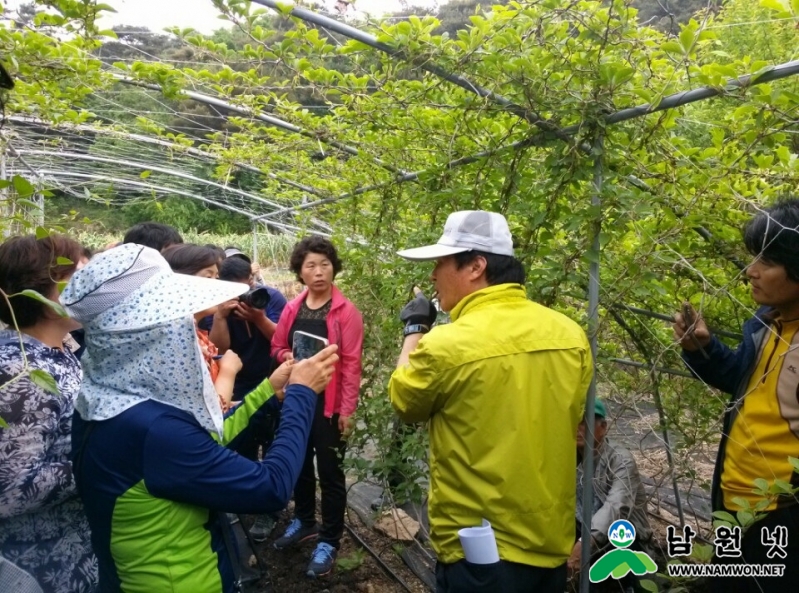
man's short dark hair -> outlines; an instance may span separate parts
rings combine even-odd
[[[744,242],[749,253],[785,267],[786,273],[789,279],[799,283],[799,198],[790,198],[779,201],[770,207],[759,213],[746,224],[744,231]]]
[[[0,245],[0,288],[8,295],[20,292],[27,289],[33,290],[46,297],[51,297],[56,287],[56,283],[64,280],[74,272],[84,252],[83,246],[71,239],[62,235],[53,234],[39,240],[33,235],[12,237]],[[13,319],[5,298],[0,298],[0,320],[13,328],[14,318],[19,328],[26,328],[34,325],[46,315],[47,305],[24,295],[8,298],[14,314]],[[57,260],[62,257],[70,260],[71,264],[58,264]]]
[[[513,283],[524,284],[526,280],[526,273],[523,266],[515,257],[488,253],[475,250],[471,250],[453,255],[458,270],[469,264],[478,257],[483,257],[486,261],[486,279],[489,286],[497,285],[507,283]]]
[[[147,246],[160,251],[171,245],[183,243],[183,239],[179,233],[174,227],[164,224],[153,222],[143,222],[135,225],[128,230],[124,236],[123,243],[132,243]]]
[[[169,246],[163,250],[162,254],[174,272],[189,275],[194,275],[206,268],[219,264],[220,260],[219,256],[215,249],[193,244],[180,244]]]
[[[337,254],[337,250],[330,240],[317,235],[312,235],[302,239],[299,243],[296,244],[290,257],[290,268],[296,275],[298,281],[303,282],[300,274],[305,259],[309,253],[313,253],[326,256],[333,266],[333,278],[341,271],[343,267],[342,263]]]
[[[220,265],[219,270],[219,279],[236,282],[249,281],[251,274],[251,265],[243,259],[236,257],[226,258]]]

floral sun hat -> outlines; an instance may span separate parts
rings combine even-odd
[[[199,312],[240,295],[249,288],[243,284],[174,273],[159,252],[151,248],[134,244],[124,244],[97,255],[84,267],[74,274],[59,299],[73,319],[96,331],[121,331],[146,328]]]
[[[222,434],[222,414],[218,399],[196,338],[193,314],[238,296],[247,290],[247,285],[174,273],[161,255],[155,249],[133,244],[125,244],[98,255],[73,275],[61,296],[61,302],[71,317],[82,323],[85,329],[86,351],[82,359],[84,379],[75,405],[83,420],[105,420],[116,416],[135,405],[150,400],[173,406],[191,414],[205,429]]]

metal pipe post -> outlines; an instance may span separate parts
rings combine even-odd
[[[258,226],[259,224],[257,220],[252,220],[252,262],[258,263]]]
[[[591,526],[593,507],[594,486],[593,482],[594,466],[594,440],[596,388],[596,373],[594,371],[587,396],[584,421],[586,425],[582,464],[583,472],[582,511],[580,593],[589,593],[590,582],[588,576],[591,553]],[[592,360],[595,366],[598,355],[599,305],[600,273],[599,258],[600,254],[601,208],[593,224],[592,250],[594,255],[589,267],[588,308],[588,323]],[[595,143],[595,149],[592,206],[600,207],[603,175],[602,156],[603,138],[600,134]]]

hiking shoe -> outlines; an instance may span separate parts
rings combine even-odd
[[[274,548],[280,550],[306,542],[317,539],[319,528],[318,523],[308,527],[304,527],[299,519],[294,518],[290,523],[282,536],[275,541],[273,545]]]
[[[307,569],[306,574],[309,578],[316,578],[325,576],[331,573],[335,564],[337,551],[332,545],[320,541],[312,554],[310,562]]]
[[[250,535],[255,542],[264,542],[271,534],[276,524],[276,520],[270,515],[266,514],[258,516],[250,529]]]

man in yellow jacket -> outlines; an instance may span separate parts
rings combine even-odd
[[[524,268],[515,258],[508,223],[501,214],[483,211],[462,211],[449,215],[442,238],[434,245],[400,251],[399,256],[416,261],[435,260],[432,278],[442,309],[450,313],[452,323],[430,330],[436,315],[435,307],[420,294],[404,308],[400,316],[405,323],[403,349],[389,385],[390,400],[400,418],[407,422],[430,421],[430,478],[429,511],[432,543],[437,555],[437,591],[562,592],[566,586],[566,562],[574,541],[576,434],[592,372],[590,348],[584,331],[568,317],[526,299]],[[479,525],[485,517],[495,532],[500,562],[480,565],[465,561],[457,530]]]

